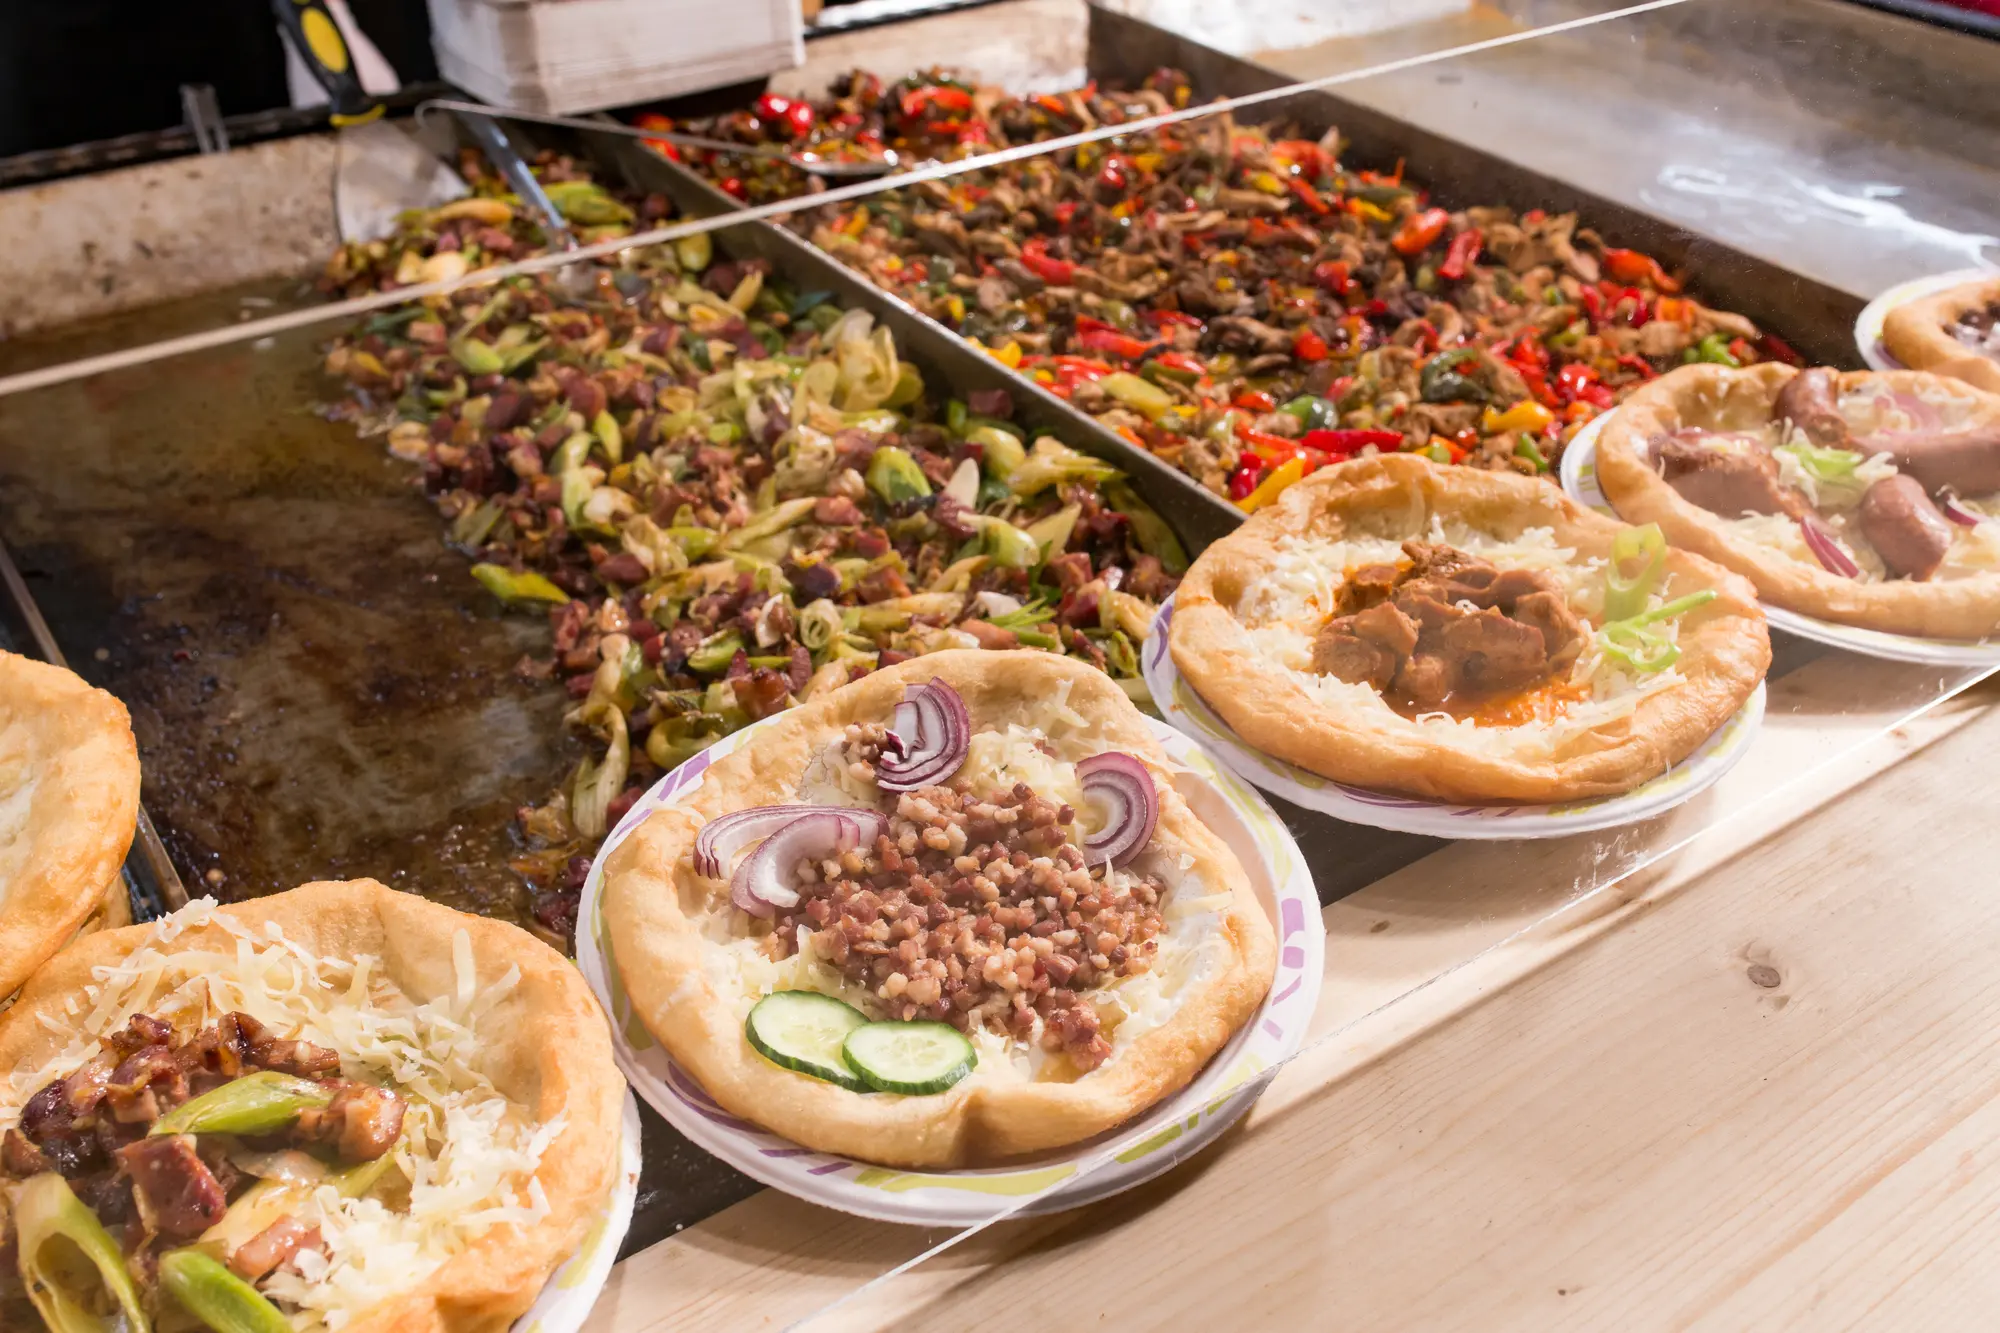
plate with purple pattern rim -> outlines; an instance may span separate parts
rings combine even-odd
[[[628,1087],[622,1105],[619,1176],[579,1248],[550,1275],[533,1305],[510,1328],[510,1333],[577,1333],[583,1326],[607,1282],[634,1213],[642,1161],[641,1124],[634,1095]]]
[[[800,1146],[722,1108],[654,1039],[637,1016],[618,977],[600,904],[604,857],[648,815],[691,796],[714,761],[747,742],[762,722],[727,736],[662,778],[628,810],[595,857],[582,893],[576,934],[578,965],[611,1019],[615,1057],[637,1093],[688,1139],[754,1179],[811,1202],[877,1220],[931,1226],[974,1226],[1004,1211],[1028,1217],[1079,1207],[1146,1182],[1197,1152],[1243,1115],[1268,1083],[1272,1071],[1302,1046],[1324,976],[1324,925],[1310,873],[1292,835],[1260,795],[1181,732],[1148,718],[1177,771],[1175,787],[1202,821],[1225,840],[1250,872],[1278,936],[1278,959],[1271,988],[1259,1009],[1188,1086],[1127,1125],[1068,1148],[1000,1168],[926,1171],[883,1167]]]
[[[1142,674],[1164,718],[1207,746],[1248,781],[1281,798],[1352,823],[1460,840],[1509,840],[1560,837],[1643,821],[1683,803],[1719,780],[1747,752],[1764,717],[1766,693],[1761,681],[1744,706],[1679,764],[1640,787],[1617,796],[1555,805],[1450,804],[1349,786],[1261,752],[1242,740],[1178,672],[1167,645],[1174,600],[1171,595],[1158,611],[1141,654]]]
[[[1790,634],[1870,657],[1928,665],[1955,667],[1976,667],[2000,664],[2000,641],[1966,641],[1916,637],[1839,624],[1760,602],[1771,626]],[[1603,425],[1614,413],[1606,413],[1587,424],[1566,447],[1561,461],[1560,478],[1564,491],[1585,507],[1614,518],[1619,517],[1599,487],[1595,467],[1597,439]]]
[[[2000,268],[1972,268],[1905,281],[1890,287],[1871,300],[1858,315],[1855,327],[1855,341],[1861,357],[1870,369],[1880,371],[1909,369],[1887,349],[1882,337],[1887,313],[1897,306],[1966,283],[1989,280],[2000,277]]]

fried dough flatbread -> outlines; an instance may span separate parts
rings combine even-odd
[[[1832,572],[1812,555],[1789,520],[1734,519],[1693,503],[1666,481],[1651,458],[1651,441],[1684,429],[1752,433],[1769,429],[1779,394],[1799,371],[1785,365],[1769,364],[1740,369],[1704,364],[1683,367],[1637,390],[1607,421],[1598,442],[1596,471],[1603,492],[1622,518],[1632,523],[1658,523],[1673,546],[1696,553],[1748,578],[1769,604],[1832,622],[1890,633],[1969,640],[1983,639],[2000,627],[2000,548],[1994,544],[2000,521],[1990,517],[1977,529],[1952,532],[1957,561],[1987,560],[1929,580],[1846,576]],[[1916,371],[1838,373],[1837,380],[1842,397],[1879,389],[1881,395],[1929,398],[1947,428],[2000,432],[2000,398],[1955,381]],[[1991,502],[1994,497],[1965,497],[1969,503]]]
[[[618,975],[646,1029],[726,1108],[808,1147],[905,1167],[957,1167],[1054,1149],[1115,1127],[1186,1084],[1250,1017],[1268,990],[1276,959],[1272,927],[1242,866],[1221,839],[1200,823],[1172,786],[1168,760],[1139,712],[1108,676],[1069,659],[1036,652],[946,651],[886,668],[766,723],[753,740],[715,764],[687,804],[652,813],[606,863],[604,909]],[[986,1047],[973,1074],[941,1093],[919,1097],[857,1092],[770,1064],[749,1045],[743,1028],[748,1009],[772,986],[746,974],[742,951],[755,949],[750,917],[731,908],[726,884],[696,875],[689,854],[700,827],[725,812],[798,800],[807,769],[852,723],[887,722],[904,689],[938,677],[963,696],[975,735],[1043,719],[1049,748],[1066,764],[1109,749],[1139,757],[1151,772],[1160,799],[1156,833],[1136,863],[1168,884],[1168,916],[1178,900],[1202,909],[1180,920],[1152,975],[1181,977],[1166,1016],[1150,1026],[1126,1017],[1106,1062],[1081,1076],[1052,1059],[1037,1078],[1024,1050],[1015,1059]],[[1088,725],[1058,725],[1050,716],[1067,709]],[[865,1007],[869,995],[842,996]]]
[[[1674,598],[1711,588],[1716,598],[1679,618],[1677,665],[1644,681],[1611,675],[1606,686],[1515,724],[1433,714],[1409,717],[1391,707],[1378,688],[1317,673],[1308,662],[1313,634],[1331,615],[1340,589],[1360,567],[1398,559],[1403,541],[1443,542],[1506,568],[1543,568],[1567,584],[1571,608],[1593,627],[1602,619],[1602,565],[1623,525],[1583,509],[1547,483],[1515,474],[1436,466],[1411,454],[1355,459],[1315,473],[1201,554],[1178,589],[1169,640],[1176,666],[1207,703],[1251,746],[1311,772],[1363,788],[1465,803],[1558,802],[1624,793],[1682,760],[1743,705],[1764,675],[1770,656],[1767,629],[1747,583],[1700,558],[1669,550],[1662,594]],[[1547,687],[1559,694],[1566,676]]]
[[[534,1169],[549,1210],[532,1226],[508,1222],[474,1233],[463,1247],[414,1284],[350,1311],[345,1333],[483,1333],[504,1328],[531,1305],[552,1271],[580,1246],[618,1171],[624,1081],[613,1063],[605,1018],[573,964],[519,928],[452,910],[369,880],[312,883],[284,893],[222,907],[199,903],[165,921],[92,933],[59,954],[32,979],[0,1024],[0,1068],[13,1076],[0,1085],[0,1123],[12,1124],[43,1072],[122,1026],[130,1012],[171,1013],[203,984],[199,978],[228,970],[243,948],[272,946],[271,928],[310,957],[344,963],[369,955],[371,984],[389,983],[413,1004],[440,1004],[474,1031],[472,1058],[487,1082],[539,1126],[562,1121]],[[146,950],[167,956],[162,971],[122,981],[105,973]],[[260,1013],[252,986],[245,1011],[285,1031],[294,1010],[279,1006]],[[87,986],[97,986],[98,1003],[76,1015],[70,1009]],[[131,988],[107,1013],[102,997],[119,983]],[[191,985],[174,973],[176,957],[197,972]],[[410,1062],[436,1079],[435,1066]]]
[[[2000,360],[1962,342],[1953,331],[1962,316],[2000,304],[2000,276],[1961,284],[1892,308],[1885,317],[1882,336],[1886,348],[1909,369],[1954,377],[1988,392],[2000,393]]]
[[[0,998],[14,993],[34,970],[58,951],[121,886],[112,886],[135,832],[140,782],[136,745],[123,704],[64,669],[0,651]]]

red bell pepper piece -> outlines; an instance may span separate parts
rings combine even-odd
[[[1603,322],[1605,312],[1603,295],[1596,287],[1583,287],[1579,294],[1579,303],[1594,327]]]
[[[1803,358],[1790,345],[1776,335],[1768,332],[1761,338],[1760,349],[1766,357],[1790,365],[1797,366],[1803,364]]]
[[[1203,321],[1194,315],[1179,310],[1147,310],[1143,317],[1157,328],[1164,328],[1170,325],[1184,326],[1200,330],[1205,327]]]
[[[1368,445],[1373,445],[1380,450],[1394,450],[1400,447],[1403,438],[1400,432],[1382,429],[1317,429],[1305,433],[1300,442],[1307,450],[1319,450],[1329,455],[1343,458],[1352,456]]]
[[[1021,262],[1035,275],[1051,285],[1066,286],[1074,282],[1076,267],[1072,262],[1053,258],[1046,253],[1047,241],[1040,237],[1032,237],[1021,246]]]
[[[1045,364],[1053,367],[1059,383],[1072,387],[1077,383],[1097,380],[1110,373],[1112,369],[1108,364],[1088,358],[1071,355],[1058,355],[1045,358]]]
[[[736,177],[729,177],[720,182],[719,187],[723,192],[740,201],[747,201],[747,189],[743,181]]]
[[[1171,350],[1158,353],[1152,357],[1152,361],[1165,368],[1197,376],[1204,376],[1209,372],[1206,364],[1199,358],[1188,353],[1176,350]]]
[[[1300,446],[1300,441],[1251,429],[1240,424],[1237,433],[1238,439],[1249,449],[1267,462],[1282,462],[1293,456]]]
[[[1325,261],[1315,266],[1312,271],[1312,278],[1320,287],[1337,295],[1345,295],[1354,288],[1355,284],[1349,273],[1349,266],[1343,261]]]
[[[1457,281],[1465,277],[1467,268],[1476,260],[1483,247],[1483,232],[1477,228],[1467,228],[1454,236],[1449,244],[1446,257],[1438,270],[1438,275],[1448,280]]]
[[[1271,395],[1261,391],[1247,390],[1233,399],[1232,406],[1247,412],[1268,413],[1275,411],[1277,404]]]
[[[757,98],[753,105],[753,113],[758,120],[768,125],[777,125],[784,122],[792,106],[792,99],[770,92],[765,92]]]
[[[1152,344],[1119,332],[1108,327],[1101,327],[1087,330],[1082,328],[1083,321],[1079,319],[1079,331],[1074,344],[1089,351],[1106,353],[1128,361],[1134,361],[1144,356]]]
[[[1293,194],[1303,202],[1309,210],[1318,215],[1331,214],[1332,206],[1316,192],[1307,181],[1296,177],[1288,178],[1287,183]]]
[[[1239,501],[1248,497],[1255,489],[1261,477],[1263,469],[1255,463],[1247,462],[1238,465],[1228,477],[1227,488],[1230,499]]]
[[[1427,249],[1441,237],[1449,221],[1449,214],[1441,208],[1429,208],[1408,216],[1391,237],[1390,244],[1397,252],[1406,256],[1415,256]]]
[[[672,119],[656,112],[645,112],[636,117],[633,123],[637,128],[670,131],[675,127]],[[652,150],[673,161],[682,161],[678,146],[668,141],[648,139],[644,141]]]
[[[1584,403],[1600,408],[1608,408],[1613,404],[1614,396],[1608,388],[1602,385],[1597,372],[1589,366],[1578,362],[1565,365],[1557,373],[1557,388],[1568,401]]]
[[[973,110],[971,94],[963,89],[946,86],[926,86],[904,93],[899,106],[905,119],[912,121],[944,119],[948,120],[968,114]],[[926,115],[927,112],[943,113],[942,117]]]
[[[1755,348],[1745,339],[1738,337],[1731,339],[1727,346],[1730,354],[1736,357],[1739,363],[1748,365],[1756,360]]]
[[[1292,350],[1294,356],[1301,360],[1309,362],[1325,361],[1331,352],[1326,339],[1317,333],[1310,330],[1306,330],[1299,333],[1294,340]]]
[[[1098,174],[1099,183],[1108,189],[1116,191],[1124,191],[1128,182],[1126,161],[1121,156],[1113,155],[1105,159]]]
[[[1615,360],[1618,365],[1639,375],[1643,381],[1657,377],[1658,373],[1644,358],[1636,354],[1628,353],[1619,355]]]
[[[1655,259],[1641,252],[1627,249],[1610,249],[1603,252],[1604,270],[1611,277],[1622,283],[1633,284],[1647,282],[1662,292],[1675,293],[1681,291],[1681,283],[1666,273]]]
[[[785,120],[794,138],[804,138],[810,134],[816,121],[816,112],[811,102],[802,99],[793,102],[785,114]]]

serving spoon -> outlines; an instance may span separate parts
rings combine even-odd
[[[907,161],[886,147],[876,158],[864,161],[837,161],[773,146],[747,144],[672,131],[645,129],[607,119],[601,120],[543,114],[448,99],[431,99],[421,104],[416,113],[420,121],[429,110],[447,111],[461,116],[474,115],[650,140],[742,156],[779,160],[809,175],[835,180],[875,178],[924,163]]]

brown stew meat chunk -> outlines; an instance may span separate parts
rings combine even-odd
[[[1403,548],[1411,563],[1386,581],[1381,575],[1394,566],[1363,566],[1340,590],[1337,609],[1364,603],[1366,609],[1334,615],[1321,629],[1313,645],[1313,670],[1347,681],[1368,684],[1417,708],[1434,709],[1449,701],[1528,688],[1568,668],[1582,651],[1583,628],[1553,576],[1537,570],[1503,570],[1449,546],[1408,541]]]

